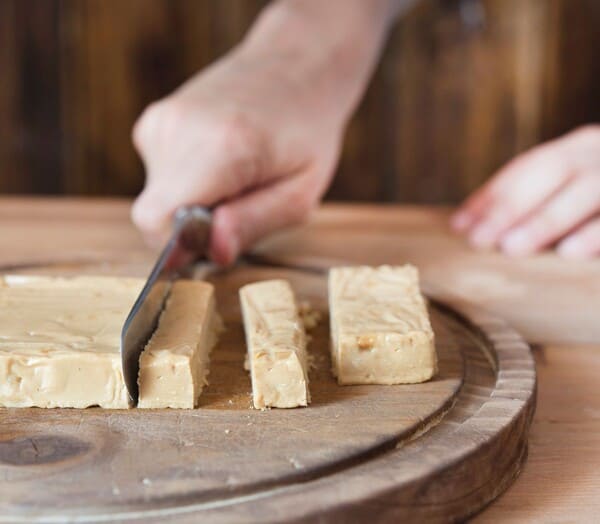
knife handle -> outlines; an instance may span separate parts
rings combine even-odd
[[[179,238],[182,245],[186,250],[195,252],[199,255],[205,255],[209,245],[212,214],[206,207],[198,205],[191,205],[178,208],[174,217],[174,225],[175,235]]]

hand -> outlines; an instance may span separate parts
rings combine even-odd
[[[510,255],[529,255],[556,244],[558,253],[566,257],[583,258],[600,255],[600,125],[590,125],[576,130],[560,138],[537,147],[519,156],[502,169],[488,182],[468,199],[452,218],[452,226],[457,231],[467,233],[472,244],[484,248],[497,247]]]
[[[287,76],[288,65],[274,63],[248,64],[238,56],[226,59],[199,75],[170,97],[153,105],[142,115],[134,130],[134,142],[144,160],[147,175],[146,186],[132,208],[132,218],[152,244],[163,241],[175,210],[182,205],[199,203],[208,206],[214,206],[211,255],[218,263],[230,264],[244,248],[271,231],[302,221],[316,204],[327,186],[337,160],[342,121],[328,115],[319,115],[318,106],[308,99],[304,91],[307,86],[299,85]]]
[[[325,192],[335,168],[345,124],[365,85],[392,13],[389,0],[366,3],[362,0],[334,0],[322,3],[309,0],[289,0],[272,4],[259,19],[244,42],[230,54],[193,78],[173,94],[149,107],[135,125],[133,138],[146,167],[146,186],[132,208],[132,219],[153,244],[163,240],[175,211],[181,205],[198,204],[214,207],[210,249],[213,260],[220,264],[229,264],[245,249],[270,232],[303,221]]]

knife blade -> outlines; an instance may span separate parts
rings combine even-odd
[[[138,388],[139,358],[156,327],[173,281],[183,275],[183,270],[196,260],[207,256],[211,221],[211,213],[205,208],[198,205],[179,208],[175,215],[172,233],[167,243],[161,252],[152,270],[123,325],[120,342],[120,349],[123,375],[128,394],[133,404],[137,403],[139,393]]]

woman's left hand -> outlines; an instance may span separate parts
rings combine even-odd
[[[578,129],[562,137],[539,146],[517,157],[502,169],[488,182],[467,199],[452,218],[452,227],[457,231],[467,234],[470,242],[477,247],[486,248],[497,247],[509,255],[529,255],[555,244],[557,252],[565,257],[588,258],[600,255],[600,125],[590,125]]]

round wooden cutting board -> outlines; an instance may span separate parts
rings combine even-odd
[[[269,267],[243,266],[209,277],[216,284],[219,310],[228,326],[212,356],[210,381],[196,410],[0,409],[0,522],[113,522],[117,521],[246,523],[251,522],[397,522],[401,519],[454,522],[478,511],[505,490],[520,471],[526,456],[528,432],[535,405],[536,370],[527,344],[502,322],[466,305],[431,302],[430,307],[439,359],[439,374],[431,382],[415,385],[387,386],[337,386],[330,372],[326,276],[315,272]],[[259,411],[251,409],[251,384],[244,367],[245,344],[237,291],[244,283],[272,278],[289,278],[300,300],[308,300],[324,317],[311,334],[309,349],[315,359],[310,374],[312,402],[308,408]]]

